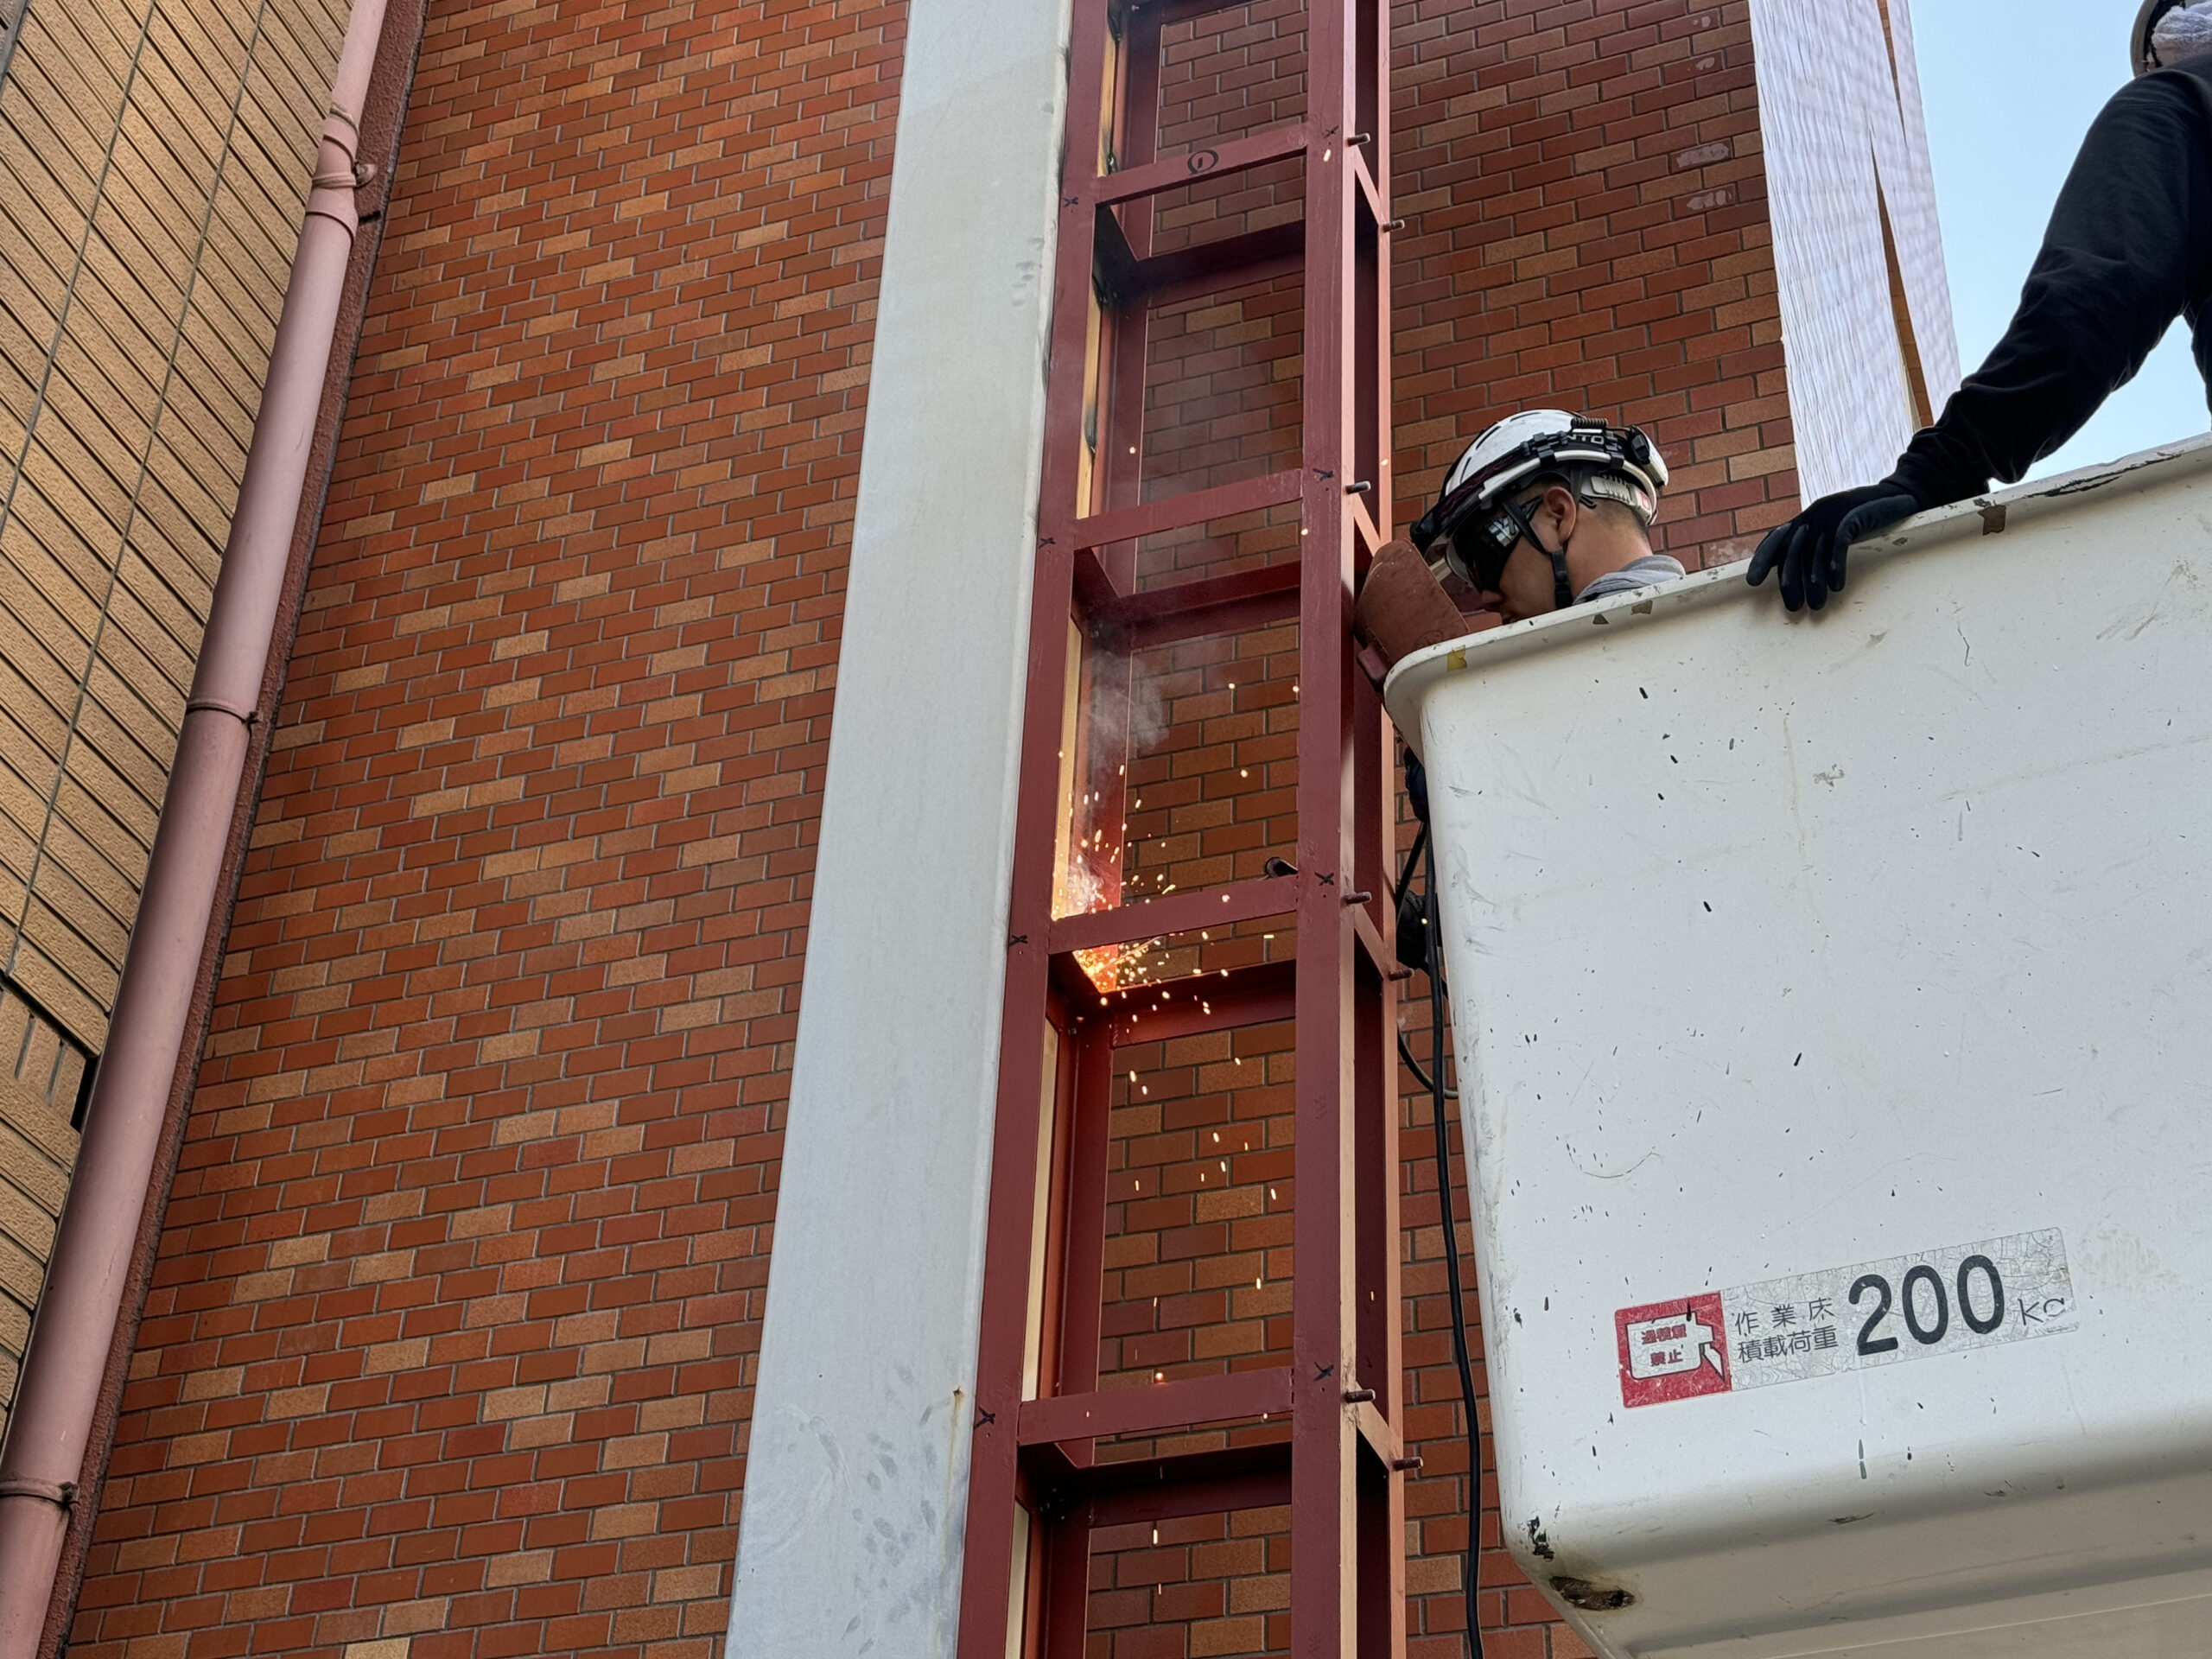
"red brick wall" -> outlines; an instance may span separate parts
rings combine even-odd
[[[785,1],[715,15],[435,5],[383,264],[211,1042],[76,1632],[81,1653],[172,1657],[271,1651],[383,1659],[714,1649],[726,1615],[873,318],[904,10],[891,0]],[[1690,562],[1783,516],[1794,490],[1749,67],[1748,1],[1398,0],[1398,505],[1412,517],[1465,440],[1514,407],[1549,401],[1648,422],[1678,464],[1663,538]],[[1287,1252],[1262,1189],[1284,1162],[1272,1117],[1288,1058],[1246,1038],[1245,1082],[1229,1048],[1139,1058],[1179,1075],[1123,1105],[1110,1365],[1232,1363],[1274,1343]],[[1127,866],[1145,890],[1246,874],[1289,834],[1294,663],[1261,636],[1166,652]],[[1294,442],[1297,283],[1162,319],[1145,430],[1148,474],[1264,471]],[[1407,1101],[1409,1432],[1427,1464],[1409,1491],[1415,1659],[1456,1654],[1465,1484],[1422,1098]],[[1281,1647],[1263,1515],[1100,1543],[1103,1652],[1276,1651]],[[1293,0],[1259,0],[1243,18],[1179,36],[1166,105],[1176,143],[1295,113],[1298,96],[1266,84],[1300,27]],[[1571,1659],[1583,1650],[1498,1552],[1484,1567],[1491,1659]],[[1295,537],[1232,526],[1229,547],[1157,549],[1156,577],[1223,557],[1286,557]],[[1173,232],[1281,201],[1199,195]],[[1198,1263],[1179,1228],[1218,1223],[1236,1260]],[[1236,1126],[1229,1172],[1207,1137]]]
[[[206,1062],[72,1649],[86,1655],[290,1654],[414,1659],[588,1652],[707,1656],[725,1623],[741,1470],[872,330],[905,8],[890,0],[701,10],[442,3],[433,7],[355,387]]]
[[[1656,541],[1694,569],[1743,556],[1757,533],[1795,512],[1796,489],[1751,62],[1750,0],[1401,2],[1395,9],[1395,207],[1409,222],[1395,244],[1398,412],[1395,459],[1402,523],[1425,509],[1459,448],[1491,422],[1527,406],[1560,406],[1645,424],[1669,458],[1675,478]]]

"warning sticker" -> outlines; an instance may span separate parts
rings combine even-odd
[[[2071,1332],[2076,1327],[2075,1304],[2061,1232],[2045,1230],[1622,1309],[1615,1316],[1623,1402],[1631,1408],[1795,1381]]]

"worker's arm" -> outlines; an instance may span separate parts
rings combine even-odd
[[[1950,398],[1938,423],[1916,435],[1889,480],[1817,500],[1762,541],[1747,574],[1755,586],[1777,569],[1786,607],[1821,609],[1829,591],[1842,588],[1848,546],[1912,513],[1981,493],[1993,478],[2013,481],[2073,435],[2112,392],[2133,377],[2177,316],[2194,309],[2212,286],[2212,84],[2193,66],[2139,79],[2113,97],[2092,126],[2061,194],[2012,324],[1984,364]]]
[[[2115,95],[2091,128],[2060,196],[2012,325],[1980,368],[1961,385],[1936,425],[1917,435],[1891,478],[1925,507],[1980,493],[1993,478],[2012,482],[2075,435],[2111,393],[2133,377],[2177,316],[2204,293],[2212,267],[2212,119],[2207,119],[2207,86],[2191,73],[2176,71],[2145,76]]]

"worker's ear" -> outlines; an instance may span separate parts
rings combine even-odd
[[[1576,531],[1581,509],[1573,493],[1564,486],[1554,484],[1547,487],[1537,506],[1536,518],[1550,536],[1553,546],[1563,548]]]

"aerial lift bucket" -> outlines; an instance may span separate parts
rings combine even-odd
[[[1883,1659],[2164,1659],[2212,1652],[2212,447],[2201,443],[1926,515],[1854,554],[1849,588],[1820,616],[1793,619],[1724,569],[1421,652],[1392,672],[1389,708],[1427,767],[1506,1535],[1520,1563],[1599,1653],[1618,1659],[1878,1655]]]

